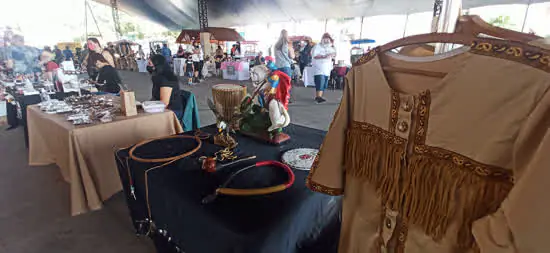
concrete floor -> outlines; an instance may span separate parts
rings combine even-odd
[[[134,233],[123,196],[119,193],[106,202],[103,209],[74,217],[70,216],[69,185],[64,182],[56,165],[37,167],[28,166],[28,154],[24,144],[23,130],[19,129],[7,131],[0,130],[0,253],[93,253],[119,253],[123,252],[142,253],[155,253],[154,247],[147,238],[137,237]],[[314,88],[294,87],[292,92],[295,102],[288,107],[293,123],[326,130],[330,123],[341,96],[341,91],[326,91],[327,103],[321,105],[313,104]],[[181,86],[185,89],[191,90],[198,98],[202,126],[215,123],[214,117],[206,105],[206,98],[212,95],[210,89],[216,83],[239,83],[212,78],[194,87]],[[139,101],[149,100],[151,84],[148,74],[131,72],[121,72],[122,79],[130,88],[135,90]]]

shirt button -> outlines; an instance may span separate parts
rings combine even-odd
[[[408,129],[408,123],[404,121],[402,121],[398,124],[397,129],[401,132],[406,132]]]
[[[390,219],[389,218],[385,218],[385,225],[387,229],[391,229],[392,227],[392,223]]]
[[[403,103],[402,108],[405,112],[410,112],[412,110],[412,106],[410,102],[408,101],[407,101]]]

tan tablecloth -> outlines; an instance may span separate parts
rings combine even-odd
[[[54,163],[58,165],[65,180],[70,183],[71,211],[72,215],[82,214],[90,210],[96,210],[102,208],[102,202],[122,189],[115,162],[113,152],[114,148],[127,147],[145,139],[170,135],[182,132],[182,128],[175,116],[171,111],[155,114],[142,113],[132,117],[117,117],[115,121],[108,123],[90,125],[76,126],[65,120],[65,115],[52,115],[44,113],[36,106],[28,106],[27,115],[29,138],[29,165],[45,165]]]

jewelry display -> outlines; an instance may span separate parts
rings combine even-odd
[[[76,125],[93,123],[93,121],[98,121],[104,123],[110,122],[114,120],[115,116],[120,110],[120,98],[112,96],[82,95],[84,96],[73,96],[67,97],[64,101],[72,107],[72,114],[67,117],[67,120],[72,121]]]
[[[63,101],[60,101],[55,99],[51,99],[51,100],[44,101],[38,104],[41,110],[49,114],[54,114],[70,112],[74,109],[70,106],[70,105]]]

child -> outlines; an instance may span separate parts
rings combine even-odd
[[[193,85],[193,80],[195,69],[193,60],[191,56],[189,56],[185,63],[184,70],[185,76],[189,77],[188,78],[188,85]]]

